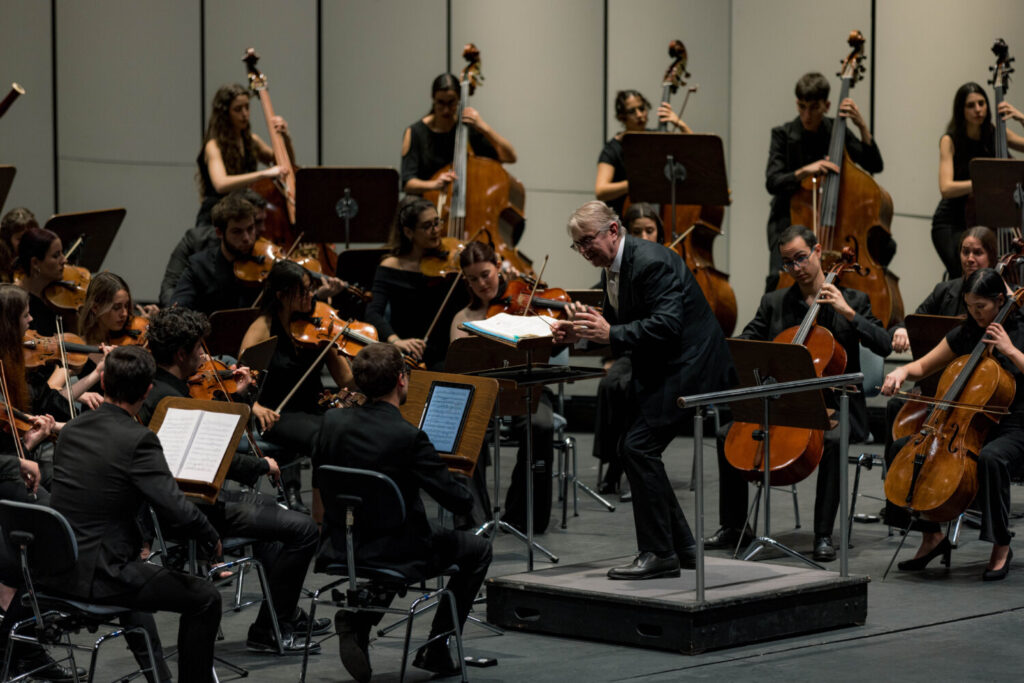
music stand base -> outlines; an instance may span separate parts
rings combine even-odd
[[[779,551],[793,558],[801,561],[814,568],[825,570],[826,568],[787,546],[769,537],[762,536],[754,539],[748,548],[746,553],[742,559],[745,561],[751,561],[760,551],[766,547],[770,547]]]
[[[559,558],[548,550],[535,541],[531,543],[525,534],[515,527],[510,524],[499,519],[493,519],[487,521],[474,532],[475,535],[481,535],[490,533],[494,528],[510,534],[517,538],[525,544],[532,545],[533,549],[545,555],[553,563],[558,563]]]

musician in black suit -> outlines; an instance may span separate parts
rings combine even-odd
[[[117,347],[107,355],[101,379],[106,400],[97,410],[86,412],[64,427],[56,445],[52,506],[67,518],[78,541],[79,555],[77,566],[67,574],[47,580],[49,589],[89,601],[133,607],[143,611],[169,610],[181,614],[178,636],[178,680],[193,682],[212,681],[214,643],[221,617],[221,595],[210,582],[139,560],[142,541],[135,519],[144,503],[150,504],[164,524],[184,537],[194,538],[215,557],[222,554],[218,532],[195,506],[186,500],[170,472],[157,435],[133,420],[150,388],[156,367],[150,353],[136,346]],[[160,681],[171,678],[162,659],[157,638],[154,642]],[[152,625],[152,616],[139,614],[137,623]]]
[[[609,344],[614,357],[631,353],[633,370],[630,387],[634,400],[629,403],[635,412],[623,440],[623,466],[631,486],[639,554],[631,565],[610,569],[609,579],[640,579],[679,575],[679,567],[694,568],[696,544],[662,464],[661,454],[678,432],[685,415],[675,404],[680,395],[720,390],[735,382],[735,374],[722,332],[692,275],[676,254],[660,245],[625,235],[619,217],[601,201],[591,201],[579,208],[567,223],[573,248],[594,265],[605,269],[605,299],[601,314],[584,306],[569,307],[571,320],[560,322],[555,332],[555,342],[573,343],[580,339]]]
[[[775,290],[781,265],[778,248],[780,234],[791,224],[790,201],[805,177],[839,172],[842,159],[827,159],[828,151],[835,119],[828,117],[830,85],[822,74],[811,72],[803,75],[796,84],[795,91],[798,117],[772,129],[770,149],[765,175],[767,191],[772,195],[771,208],[767,229],[770,264],[767,291]],[[883,171],[883,162],[879,149],[867,124],[853,99],[848,97],[839,104],[839,116],[847,119],[859,129],[860,140],[846,127],[845,148],[853,161],[872,174]]]
[[[785,290],[776,290],[763,295],[757,313],[738,338],[770,341],[787,329],[801,324],[813,301],[821,303],[816,323],[830,332],[847,353],[846,372],[860,372],[860,345],[883,357],[891,353],[890,339],[880,321],[871,313],[869,297],[862,292],[826,283],[826,275],[821,266],[821,247],[812,231],[803,226],[791,226],[781,234],[780,254],[783,266],[794,278],[795,284]],[[839,503],[838,468],[846,465],[840,458],[837,428],[826,432],[824,450],[819,466],[814,516],[814,560],[829,561],[836,559],[831,535]],[[722,528],[705,542],[705,548],[724,548],[734,546],[741,540],[741,534],[751,534],[744,525],[747,512],[747,482],[726,460],[724,445],[728,426],[718,434],[718,456],[720,483],[720,519]],[[868,434],[866,401],[862,392],[850,398],[850,419],[851,441],[863,440]],[[832,408],[838,407],[831,392],[825,399]]]
[[[359,562],[367,566],[431,573],[457,563],[459,570],[446,585],[453,593],[461,627],[484,580],[492,556],[489,541],[464,530],[432,530],[419,494],[421,489],[449,511],[466,514],[474,502],[469,490],[454,479],[423,431],[404,420],[398,407],[405,402],[409,385],[408,370],[396,346],[379,343],[365,347],[351,363],[356,383],[370,400],[365,406],[330,411],[325,417],[314,448],[313,465],[337,465],[379,471],[393,479],[402,493],[406,509],[406,526],[398,533],[361,544]],[[382,616],[364,613],[354,614],[340,610],[335,617],[342,663],[354,678],[360,682],[371,678],[367,650],[369,630]],[[316,566],[345,562],[345,530],[340,521],[326,517],[324,541]],[[437,673],[450,674],[459,672],[443,639],[419,650],[413,665]],[[437,608],[430,636],[452,629],[450,608],[444,603]],[[320,487],[324,501],[334,494]],[[385,596],[382,604],[388,604],[393,596]]]

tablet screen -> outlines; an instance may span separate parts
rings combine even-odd
[[[428,394],[419,426],[425,432],[438,453],[447,454],[455,454],[470,406],[474,390],[472,385],[441,382],[433,382]]]

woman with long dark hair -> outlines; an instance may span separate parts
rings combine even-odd
[[[972,191],[969,168],[970,161],[977,157],[993,157],[995,153],[994,138],[995,132],[987,94],[982,86],[972,81],[961,86],[954,96],[952,116],[940,141],[939,188],[942,197],[933,215],[931,236],[933,244],[951,279],[961,275],[957,246],[960,235],[968,227],[966,217],[967,197]],[[1005,120],[1014,119],[1024,124],[1024,115],[1007,102],[1003,102],[998,113]],[[1024,151],[1024,138],[1007,129],[1007,145],[1014,150]]]

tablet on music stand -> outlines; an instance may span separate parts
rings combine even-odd
[[[475,391],[474,385],[449,382],[435,381],[431,383],[420,421],[419,427],[424,431],[439,454],[450,455],[456,454]]]

